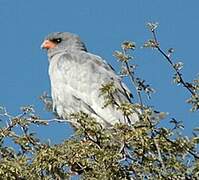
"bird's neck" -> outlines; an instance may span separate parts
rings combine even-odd
[[[68,51],[64,50],[65,49],[49,49],[48,52],[48,54],[49,62],[55,55],[60,54],[61,54]]]

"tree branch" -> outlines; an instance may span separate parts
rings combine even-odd
[[[189,83],[185,82],[183,78],[182,79],[182,74],[175,68],[174,64],[171,59],[161,48],[157,39],[157,37],[155,29],[153,30],[151,30],[151,31],[153,35],[153,37],[155,41],[155,48],[163,55],[174,70],[180,79],[180,83],[193,95],[197,95],[196,94],[191,88],[189,85]]]

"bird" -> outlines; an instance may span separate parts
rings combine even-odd
[[[51,88],[51,93],[53,105],[53,111],[56,111],[59,117],[65,119],[70,120],[70,115],[77,112],[84,112],[92,117],[100,124],[104,127],[109,127],[114,125],[117,123],[124,123],[133,124],[139,120],[138,112],[133,112],[128,118],[128,123],[127,119],[121,111],[119,111],[117,107],[113,105],[104,106],[104,98],[100,94],[102,85],[113,82],[117,90],[117,95],[114,95],[115,101],[118,106],[125,102],[127,103],[131,103],[131,92],[123,82],[120,76],[115,71],[109,63],[99,56],[88,52],[85,44],[78,35],[68,32],[53,32],[46,36],[41,44],[41,48],[46,50],[49,62],[49,73]],[[71,123],[75,125],[78,122],[72,122],[75,120],[71,120]]]

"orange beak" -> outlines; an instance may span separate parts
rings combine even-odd
[[[49,40],[44,40],[44,41],[41,46],[42,49],[48,49],[46,50],[54,48],[56,45],[56,44]]]

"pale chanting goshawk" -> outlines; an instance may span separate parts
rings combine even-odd
[[[104,60],[100,57],[95,55],[88,52],[84,44],[77,35],[71,33],[65,32],[56,32],[48,35],[44,40],[41,46],[42,48],[47,50],[48,57],[49,61],[49,73],[51,85],[51,92],[53,104],[53,108],[57,113],[59,117],[65,119],[70,120],[69,118],[71,113],[76,113],[81,111],[86,113],[97,119],[95,120],[103,126],[111,126],[118,122],[125,123],[127,122],[122,112],[118,110],[115,106],[110,106],[104,107],[104,97],[100,95],[100,89],[102,86],[102,84],[106,84],[113,81],[115,86],[118,90],[117,95],[114,100],[119,104],[126,102],[130,102],[129,96],[130,92],[124,83],[122,83],[121,78],[116,74],[111,66]],[[128,119],[132,124],[138,121],[138,114],[135,112],[128,117]]]

